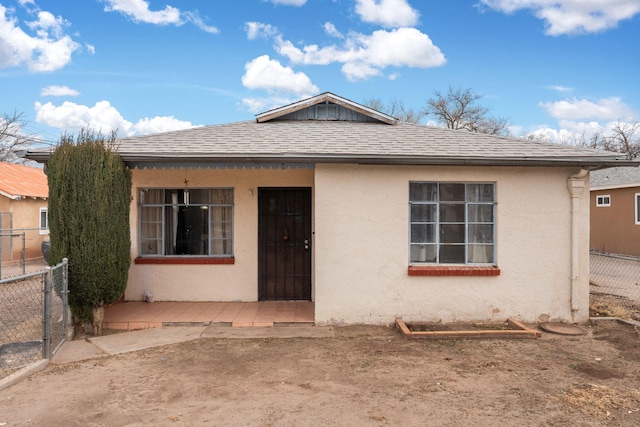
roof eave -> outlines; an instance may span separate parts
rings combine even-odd
[[[232,163],[236,162],[259,163],[346,163],[388,165],[427,165],[492,166],[550,166],[579,167],[592,170],[618,166],[638,166],[638,162],[611,158],[565,157],[548,157],[530,158],[524,157],[502,158],[451,156],[445,156],[435,157],[431,156],[351,155],[281,153],[267,153],[258,155],[228,154],[209,155],[202,153],[191,156],[180,156],[176,157],[175,153],[148,155],[141,155],[120,153],[123,160],[127,165],[153,163],[173,163],[177,162],[200,163]]]

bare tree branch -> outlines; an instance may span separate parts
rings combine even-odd
[[[19,152],[27,149],[34,141],[33,137],[22,132],[24,125],[21,114],[15,112],[11,115],[5,114],[0,117],[0,161],[5,162],[25,164],[29,161],[18,156]]]
[[[439,91],[434,92],[434,97],[428,99],[424,114],[434,116],[436,121],[450,129],[465,129],[472,132],[485,133],[499,135],[509,135],[508,127],[509,125],[509,120],[505,118],[497,118],[489,116],[489,109],[476,103],[483,97],[470,89],[454,89],[449,87],[448,93],[444,94]]]

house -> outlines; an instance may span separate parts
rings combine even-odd
[[[392,117],[336,95],[325,93],[259,114],[255,120],[121,139],[118,152],[132,171],[133,187],[131,214],[132,259],[125,300],[142,300],[144,292],[153,292],[156,301],[220,301],[313,300],[316,324],[386,324],[400,316],[404,321],[497,321],[512,317],[525,321],[564,320],[578,322],[588,319],[589,170],[628,164],[616,153],[397,122]],[[49,153],[32,151],[27,157],[45,162]]]
[[[22,250],[24,245],[26,259],[42,257],[41,246],[42,242],[48,235],[47,209],[48,189],[47,177],[41,168],[3,162],[0,163],[0,260],[4,263],[20,260]]]
[[[640,168],[628,167],[616,167],[592,172],[590,179],[591,230],[590,239],[590,249],[597,252],[627,255],[640,256]]]

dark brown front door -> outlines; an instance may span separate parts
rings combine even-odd
[[[311,188],[260,188],[258,200],[259,206],[259,300],[311,300]]]

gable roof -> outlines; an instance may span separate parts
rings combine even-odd
[[[47,178],[42,169],[38,168],[4,162],[0,162],[0,195],[7,197],[14,200],[19,200],[23,198],[37,198],[48,199],[48,185]]]
[[[590,175],[590,184],[591,190],[600,190],[620,188],[640,187],[640,168],[634,167],[616,167],[592,172]]]
[[[255,120],[119,139],[118,153],[130,167],[168,167],[184,165],[197,165],[203,167],[222,167],[226,165],[271,164],[360,163],[365,164],[543,166],[578,166],[593,169],[633,163],[625,160],[621,154],[564,145],[426,126],[401,122],[385,114],[327,92],[317,96],[258,114]],[[51,153],[44,151],[30,151],[26,157],[45,162]]]

